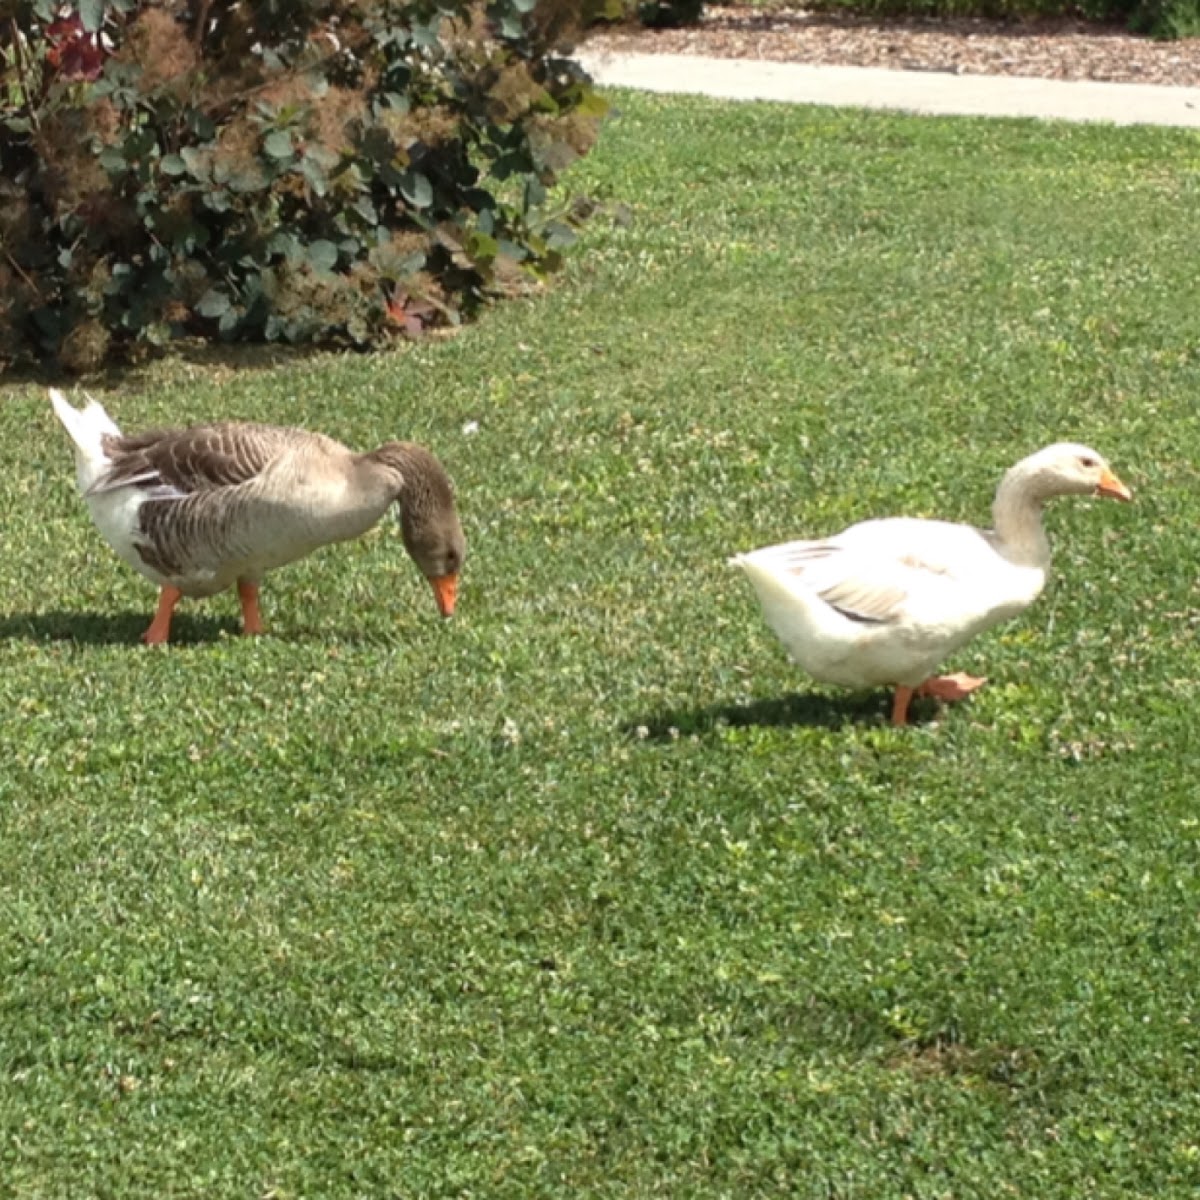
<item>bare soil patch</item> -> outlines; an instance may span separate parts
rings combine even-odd
[[[842,16],[796,9],[765,9],[740,6],[709,6],[697,27],[655,31],[630,26],[597,33],[588,40],[589,49],[626,52],[688,54],[818,64],[865,66],[958,73],[1200,86],[1200,38],[1163,43],[1119,29],[1063,20],[1014,23],[965,19],[890,19]]]

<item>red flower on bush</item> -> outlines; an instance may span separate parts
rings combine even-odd
[[[45,33],[50,44],[46,54],[47,61],[64,80],[96,80],[102,72],[104,53],[97,35],[90,34],[85,30],[79,15],[57,19],[47,27]]]
[[[392,324],[398,326],[407,334],[414,337],[420,335],[428,325],[432,324],[436,316],[436,312],[433,306],[397,290],[386,306],[387,315]]]

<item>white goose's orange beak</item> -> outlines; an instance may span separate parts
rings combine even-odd
[[[431,577],[429,581],[434,592],[439,610],[443,617],[449,617],[453,615],[455,609],[459,578],[457,572],[437,577]]]
[[[1106,468],[1103,472],[1096,488],[1096,496],[1107,497],[1127,501],[1132,501],[1132,492],[1112,471]]]

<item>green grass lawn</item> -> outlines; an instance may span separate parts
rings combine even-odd
[[[182,605],[170,649],[140,647],[154,594],[101,544],[75,492],[68,448],[39,387],[9,386],[0,405],[0,738],[0,1192],[18,1197],[451,1197],[1193,1197],[1200,1182],[1200,804],[1197,799],[1200,350],[1197,339],[1198,143],[1191,133],[954,120],[617,96],[619,114],[573,183],[633,215],[593,223],[566,278],[542,299],[505,305],[459,337],[380,357],[313,357],[263,369],[160,364],[102,393],[125,426],[232,416],[308,424],[362,446],[405,435],[433,446],[455,475],[471,549],[457,618],[442,623],[393,526],[273,575],[263,591],[266,639],[240,640],[233,597]],[[787,663],[728,553],[893,512],[985,521],[999,473],[1029,450],[1068,436],[1095,444],[1138,494],[1134,506],[1062,501],[1049,514],[1057,577],[1034,609],[951,660],[992,681],[969,702],[894,731],[885,694],[846,695],[814,685]]]

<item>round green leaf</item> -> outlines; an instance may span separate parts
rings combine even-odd
[[[324,196],[328,189],[328,182],[326,174],[319,164],[310,158],[304,158],[299,165],[300,171],[314,192],[318,196]]]
[[[201,179],[206,178],[209,172],[210,156],[204,151],[196,147],[189,146],[182,149],[179,156],[185,164],[186,168],[194,178]]]
[[[330,271],[336,266],[338,259],[338,250],[336,245],[327,239],[319,239],[310,244],[308,251],[309,260],[312,266],[318,270]]]
[[[415,208],[420,209],[427,207],[432,203],[433,195],[432,187],[428,178],[422,173],[411,170],[406,170],[401,174],[399,185],[401,193],[406,201]]]
[[[292,157],[293,149],[290,134],[284,130],[275,130],[264,139],[264,151],[270,157],[281,160]]]
[[[85,30],[90,33],[95,33],[99,31],[103,23],[105,5],[103,0],[81,0],[79,7],[79,15]]]
[[[219,318],[231,308],[230,298],[224,293],[215,289],[209,289],[201,299],[197,307],[199,315],[209,318]]]

